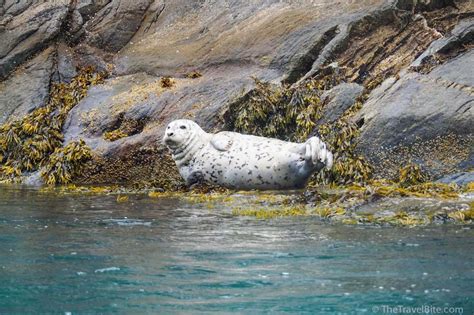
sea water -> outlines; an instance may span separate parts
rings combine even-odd
[[[123,314],[192,313],[233,313],[384,314],[404,313],[429,314],[441,310],[445,314],[474,314],[474,232],[472,226],[449,224],[410,228],[332,224],[313,217],[290,217],[267,220],[235,216],[225,203],[212,209],[177,198],[149,198],[145,194],[130,195],[128,202],[118,203],[114,195],[66,195],[44,193],[37,189],[0,185],[0,314],[45,313],[70,314],[119,313]]]

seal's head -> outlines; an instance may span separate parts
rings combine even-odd
[[[196,123],[190,120],[181,119],[179,120],[175,120],[168,124],[163,139],[163,143],[171,149],[174,149],[188,144],[189,140],[200,134],[204,132]]]

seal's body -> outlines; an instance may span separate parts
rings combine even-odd
[[[220,132],[216,134],[210,134],[205,132],[195,123],[189,120],[175,120],[168,125],[163,141],[171,151],[180,173],[188,185],[200,182],[215,184],[234,189],[292,189],[304,187],[311,175],[325,167],[330,168],[332,164],[332,154],[326,148],[325,144],[317,137],[313,137],[304,143],[287,142],[276,139],[246,135],[233,132]]]

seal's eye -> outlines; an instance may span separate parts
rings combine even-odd
[[[181,127],[180,125],[180,129],[186,129],[186,126],[182,125]]]
[[[167,129],[170,129],[172,127],[168,126]]]

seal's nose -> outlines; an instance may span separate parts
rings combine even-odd
[[[168,137],[173,136],[174,133],[172,132],[168,132],[167,135]]]

